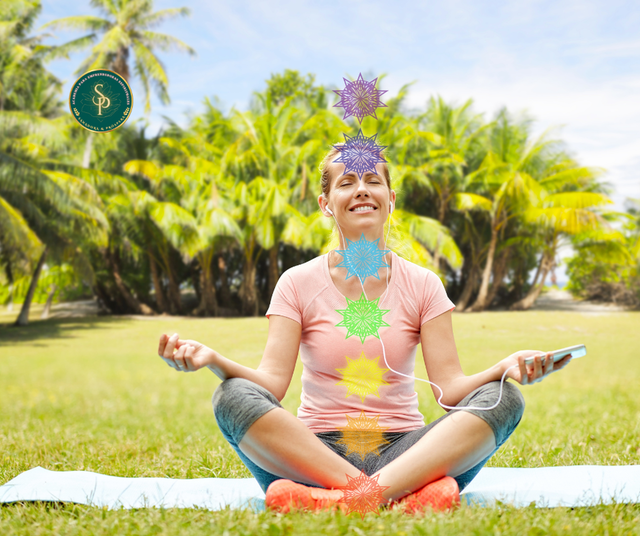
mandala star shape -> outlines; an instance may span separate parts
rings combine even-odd
[[[366,396],[370,394],[379,397],[378,389],[383,385],[388,385],[388,382],[382,378],[389,369],[380,367],[378,363],[381,356],[368,360],[363,351],[358,359],[352,359],[346,356],[347,366],[342,369],[335,369],[342,374],[342,379],[335,385],[342,385],[347,387],[347,391],[346,398],[352,395],[358,395],[363,403]]]
[[[352,300],[346,298],[347,304],[347,308],[343,310],[335,310],[343,316],[343,320],[336,325],[336,327],[347,327],[347,333],[346,338],[353,336],[358,336],[363,344],[366,337],[372,335],[379,339],[380,337],[378,333],[379,328],[390,326],[381,317],[391,310],[381,310],[378,305],[380,298],[370,301],[367,300],[363,292],[358,300]]]
[[[388,486],[380,486],[378,483],[379,474],[374,477],[370,477],[361,471],[360,475],[354,478],[347,474],[347,486],[343,489],[344,497],[344,501],[348,509],[347,513],[358,512],[363,519],[367,512],[373,512],[378,514],[379,504],[383,501],[382,492],[390,487]]]
[[[346,445],[347,449],[346,455],[353,453],[357,453],[363,461],[368,453],[373,453],[379,456],[378,448],[385,444],[389,444],[389,441],[384,438],[383,432],[389,428],[380,427],[378,423],[380,415],[371,418],[367,418],[365,412],[361,411],[359,417],[354,418],[346,415],[348,426],[339,429],[343,434],[341,439],[336,443]]]
[[[363,283],[368,276],[373,276],[379,280],[378,269],[390,266],[381,259],[391,250],[380,250],[378,246],[379,239],[372,241],[366,240],[363,233],[358,241],[352,241],[347,238],[347,250],[335,250],[338,254],[342,255],[343,259],[336,267],[346,267],[348,272],[346,279],[356,275]]]
[[[380,97],[388,90],[376,90],[375,86],[377,82],[377,78],[369,82],[365,81],[360,73],[356,81],[350,81],[343,77],[346,87],[342,90],[333,90],[341,98],[333,107],[343,107],[345,111],[343,120],[353,116],[361,123],[365,116],[370,116],[377,119],[375,108],[382,107],[387,107],[387,105],[381,102]]]
[[[377,133],[371,137],[367,137],[363,134],[360,128],[357,135],[353,137],[343,133],[346,143],[332,146],[341,153],[339,158],[332,162],[345,164],[345,174],[353,171],[357,173],[360,180],[367,171],[377,174],[375,167],[377,163],[382,163],[387,162],[381,155],[381,151],[387,147],[376,144]]]

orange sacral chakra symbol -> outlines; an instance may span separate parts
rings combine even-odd
[[[382,445],[390,443],[385,438],[383,434],[388,428],[381,427],[378,423],[380,415],[371,418],[367,418],[365,412],[361,411],[360,415],[355,418],[346,415],[347,421],[347,426],[339,429],[342,433],[342,438],[336,443],[346,445],[347,449],[346,456],[356,452],[363,461],[368,453],[373,453],[379,456],[380,454],[378,450]]]

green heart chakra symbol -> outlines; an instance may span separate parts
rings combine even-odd
[[[76,121],[84,128],[93,132],[107,132],[116,129],[125,123],[131,113],[133,102],[131,89],[125,79],[113,71],[101,69],[84,73],[72,86],[69,98],[69,104],[71,112]]]

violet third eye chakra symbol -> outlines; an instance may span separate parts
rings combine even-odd
[[[344,175],[353,171],[357,173],[360,180],[366,172],[371,172],[377,174],[375,167],[377,163],[386,163],[387,161],[381,156],[381,152],[386,146],[377,145],[376,142],[377,133],[370,137],[365,137],[360,128],[356,137],[351,137],[343,133],[345,140],[345,144],[332,146],[341,153],[340,157],[332,162],[335,163],[344,163],[345,167]]]
[[[340,100],[333,107],[342,107],[346,110],[343,119],[353,116],[361,123],[364,117],[369,116],[377,119],[375,110],[379,107],[386,107],[388,106],[380,101],[380,96],[388,91],[386,90],[375,90],[377,78],[369,82],[365,81],[360,73],[357,80],[353,82],[343,78],[345,85],[345,89],[341,90],[333,90],[340,96]]]

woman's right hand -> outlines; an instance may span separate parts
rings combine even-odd
[[[194,340],[180,340],[177,333],[169,337],[165,334],[160,335],[158,354],[168,365],[179,371],[188,372],[195,371],[211,364],[214,353],[211,349]]]

